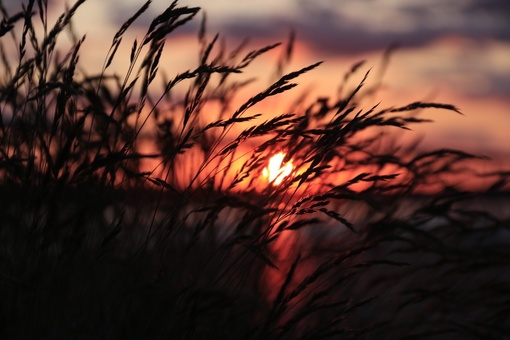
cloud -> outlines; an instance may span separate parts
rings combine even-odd
[[[341,1],[329,0],[314,0],[284,1],[275,6],[264,0],[254,3],[241,5],[221,0],[213,3],[186,1],[178,4],[182,6],[200,6],[207,15],[210,31],[218,32],[228,39],[260,38],[271,41],[280,40],[286,37],[290,29],[294,29],[298,34],[298,38],[305,41],[320,53],[336,53],[354,54],[383,49],[396,42],[405,47],[414,47],[424,45],[444,35],[457,35],[473,39],[495,39],[510,42],[510,3],[506,0],[395,0],[391,1],[373,0],[345,0]],[[116,1],[110,3],[110,12],[116,25],[120,25],[138,9],[133,5],[124,5],[120,7]],[[147,13],[134,24],[147,27],[154,16],[166,6],[156,2]],[[197,32],[200,18],[178,29],[177,33],[188,34]]]
[[[298,39],[323,59],[340,56],[354,56],[381,51],[396,43],[405,49],[415,50],[406,67],[419,63],[413,71],[434,82],[445,83],[471,95],[489,95],[508,96],[510,92],[510,68],[502,56],[510,51],[510,23],[507,19],[510,15],[510,3],[506,0],[452,0],[447,2],[443,0],[394,0],[390,1],[374,0],[345,0],[341,1],[327,0],[304,0],[288,2],[288,10],[282,10],[282,4],[272,8],[267,1],[250,12],[248,2],[223,12],[219,7],[228,5],[226,1],[222,0],[216,4],[181,2],[181,6],[201,5],[208,16],[208,31],[214,33],[218,32],[231,43],[247,38],[264,40],[268,43],[285,40],[290,30],[295,30]],[[114,7],[112,2],[110,11],[117,27],[138,10],[135,6]],[[145,30],[155,16],[168,5],[155,5],[134,24]],[[180,28],[175,34],[196,35],[200,23],[200,14],[196,19]],[[236,9],[242,10],[236,16]]]
[[[250,20],[238,20],[234,17],[226,18],[224,22],[219,24],[221,32],[229,36],[238,38],[246,36],[270,39],[283,37],[282,33],[292,28],[296,30],[300,39],[304,40],[323,53],[333,53],[354,54],[383,49],[396,42],[405,47],[414,47],[424,45],[444,35],[457,35],[473,39],[493,39],[510,41],[510,23],[507,19],[510,11],[508,1],[494,0],[475,2],[460,0],[446,2],[437,0],[423,1],[410,0],[402,1],[373,1],[345,0],[341,2],[335,1],[307,1],[301,0],[297,15],[292,16],[272,13],[266,18],[254,17]]]

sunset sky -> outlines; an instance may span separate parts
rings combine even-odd
[[[503,161],[510,156],[510,138],[507,131],[510,125],[510,4],[508,0],[350,0],[281,0],[235,1],[231,0],[199,1],[179,1],[180,6],[200,6],[207,15],[208,36],[220,35],[231,50],[245,38],[250,38],[248,48],[255,49],[274,42],[285,42],[291,30],[295,31],[297,41],[290,71],[323,60],[324,64],[301,80],[301,90],[312,87],[317,94],[328,95],[335,92],[345,72],[357,61],[366,60],[363,70],[354,78],[360,80],[364,72],[373,66],[375,75],[380,65],[384,50],[394,43],[399,46],[392,58],[384,79],[385,88],[379,95],[383,106],[403,105],[416,100],[426,100],[455,104],[466,116],[443,111],[431,111],[426,114],[436,122],[415,128],[415,136],[425,136],[423,144],[438,147],[456,147],[492,155]],[[118,28],[145,2],[137,0],[88,0],[77,13],[75,25],[78,32],[87,36],[80,62],[90,68],[95,66],[100,70],[112,38]],[[197,62],[197,34],[202,14],[172,35],[168,44],[170,59],[165,64],[171,72],[183,71],[183,67],[193,67]],[[140,40],[153,17],[163,11],[171,2],[160,0],[154,0],[149,10],[128,32]],[[254,90],[263,89],[270,79],[267,70],[274,70],[275,59],[279,54],[273,54],[253,65],[261,81]],[[65,2],[61,0],[50,0],[54,17],[64,9]],[[128,53],[133,40],[122,45],[120,50]],[[281,103],[281,111],[287,103]]]

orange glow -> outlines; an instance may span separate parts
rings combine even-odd
[[[282,163],[286,153],[280,152],[270,158],[268,166],[263,169],[263,176],[268,179],[268,181],[274,185],[278,185],[282,183],[283,179],[291,174],[293,167],[291,160],[282,167]]]

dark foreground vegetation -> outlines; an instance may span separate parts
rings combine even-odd
[[[361,62],[347,73],[337,97],[301,100],[288,111],[264,118],[252,110],[258,103],[276,95],[284,100],[300,75],[314,70],[319,63],[288,73],[283,72],[292,52],[292,39],[284,48],[274,45],[250,51],[245,46],[226,52],[215,37],[209,40],[203,23],[199,32],[200,49],[197,67],[167,78],[159,69],[161,63],[172,63],[164,48],[173,31],[198,15],[199,9],[182,7],[174,3],[152,21],[143,39],[130,41],[123,34],[149,6],[149,1],[119,29],[105,58],[103,71],[90,75],[78,59],[85,37],[72,36],[71,17],[84,1],[77,1],[54,23],[47,23],[47,0],[27,0],[19,13],[8,13],[1,4],[0,143],[0,339],[155,339],[162,338],[287,339],[506,338],[510,337],[510,247],[507,185],[508,173],[479,174],[475,165],[488,160],[464,151],[446,149],[422,151],[417,145],[400,145],[393,132],[427,121],[417,111],[459,114],[454,105],[416,102],[404,107],[364,107],[363,99],[375,91]],[[235,105],[248,81],[240,75],[259,55],[281,48],[275,83]],[[277,186],[261,184],[263,169],[272,155],[283,150],[297,171]],[[74,45],[67,51],[60,50],[57,40],[70,32]],[[121,75],[109,70],[119,60],[129,60],[129,68]],[[132,44],[131,55],[117,55],[120,44]],[[477,190],[456,184],[478,182]],[[142,143],[152,144],[151,152],[143,152]],[[19,59],[8,57],[14,48]]]

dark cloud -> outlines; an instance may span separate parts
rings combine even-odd
[[[222,33],[232,37],[259,37],[271,39],[281,39],[290,28],[296,29],[299,39],[306,41],[316,49],[322,52],[351,54],[383,49],[394,43],[407,47],[421,46],[444,35],[458,35],[473,39],[484,39],[489,38],[510,41],[510,2],[506,0],[491,0],[482,2],[477,2],[467,6],[435,8],[443,14],[440,18],[427,6],[412,6],[392,7],[387,9],[384,14],[377,13],[381,6],[374,8],[374,12],[361,13],[354,18],[340,8],[324,6],[316,6],[313,2],[301,1],[301,12],[298,18],[282,18],[275,15],[271,18],[262,21],[258,17],[250,21],[244,20],[240,21],[232,20],[220,24]],[[411,27],[405,27],[399,30],[398,20],[412,23]],[[449,12],[457,18],[449,21]],[[379,18],[376,26],[369,21]],[[341,2],[348,5],[350,2]]]
[[[490,15],[495,17],[499,17],[508,18],[510,14],[510,2],[507,0],[479,0],[468,4],[467,9],[472,12],[477,12],[475,13],[483,12]]]
[[[387,2],[380,0],[345,0],[341,1],[325,0],[302,0],[297,2],[297,11],[282,13],[268,11],[266,16],[251,16],[241,12],[239,16],[226,16],[222,22],[214,17],[209,17],[208,28],[210,33],[218,32],[232,44],[245,38],[262,39],[270,42],[285,41],[291,29],[295,31],[299,40],[304,41],[324,59],[334,55],[350,55],[383,50],[394,44],[406,48],[424,46],[445,35],[458,35],[474,42],[474,48],[463,51],[459,57],[470,56],[468,61],[459,60],[449,71],[441,67],[434,68],[438,79],[462,79],[462,74],[468,74],[474,79],[480,74],[486,82],[483,87],[474,85],[470,87],[453,81],[452,85],[465,87],[465,91],[473,95],[485,95],[489,94],[507,96],[510,92],[510,82],[507,72],[501,73],[501,67],[493,68],[489,65],[478,65],[490,62],[490,58],[483,57],[484,41],[488,39],[510,42],[510,0],[484,0],[476,1],[452,0],[448,2],[441,0]],[[113,18],[119,26],[136,11],[136,7],[121,6],[112,10]],[[196,19],[180,28],[176,34],[197,34],[202,16],[200,13]],[[156,8],[152,8],[134,24],[146,28],[158,13]]]
[[[210,20],[209,29],[230,39],[259,38],[270,40],[280,40],[286,37],[290,29],[294,29],[300,40],[304,40],[321,53],[344,54],[351,54],[383,49],[394,43],[407,47],[420,46],[447,34],[463,36],[474,40],[489,38],[510,41],[510,1],[506,0],[452,1],[393,2],[370,0],[363,1],[355,0],[334,1],[328,0],[309,1],[302,0],[297,2],[298,14],[274,13],[268,8],[267,15],[251,17],[246,13],[242,13],[238,16],[230,16],[219,22],[217,17]],[[112,19],[119,26],[138,9],[134,6],[119,6],[111,9]],[[155,8],[150,8],[135,24],[146,28],[157,13]],[[180,28],[177,33],[196,33],[200,22],[200,15],[196,19]],[[353,13],[354,9],[359,9],[358,13]]]

